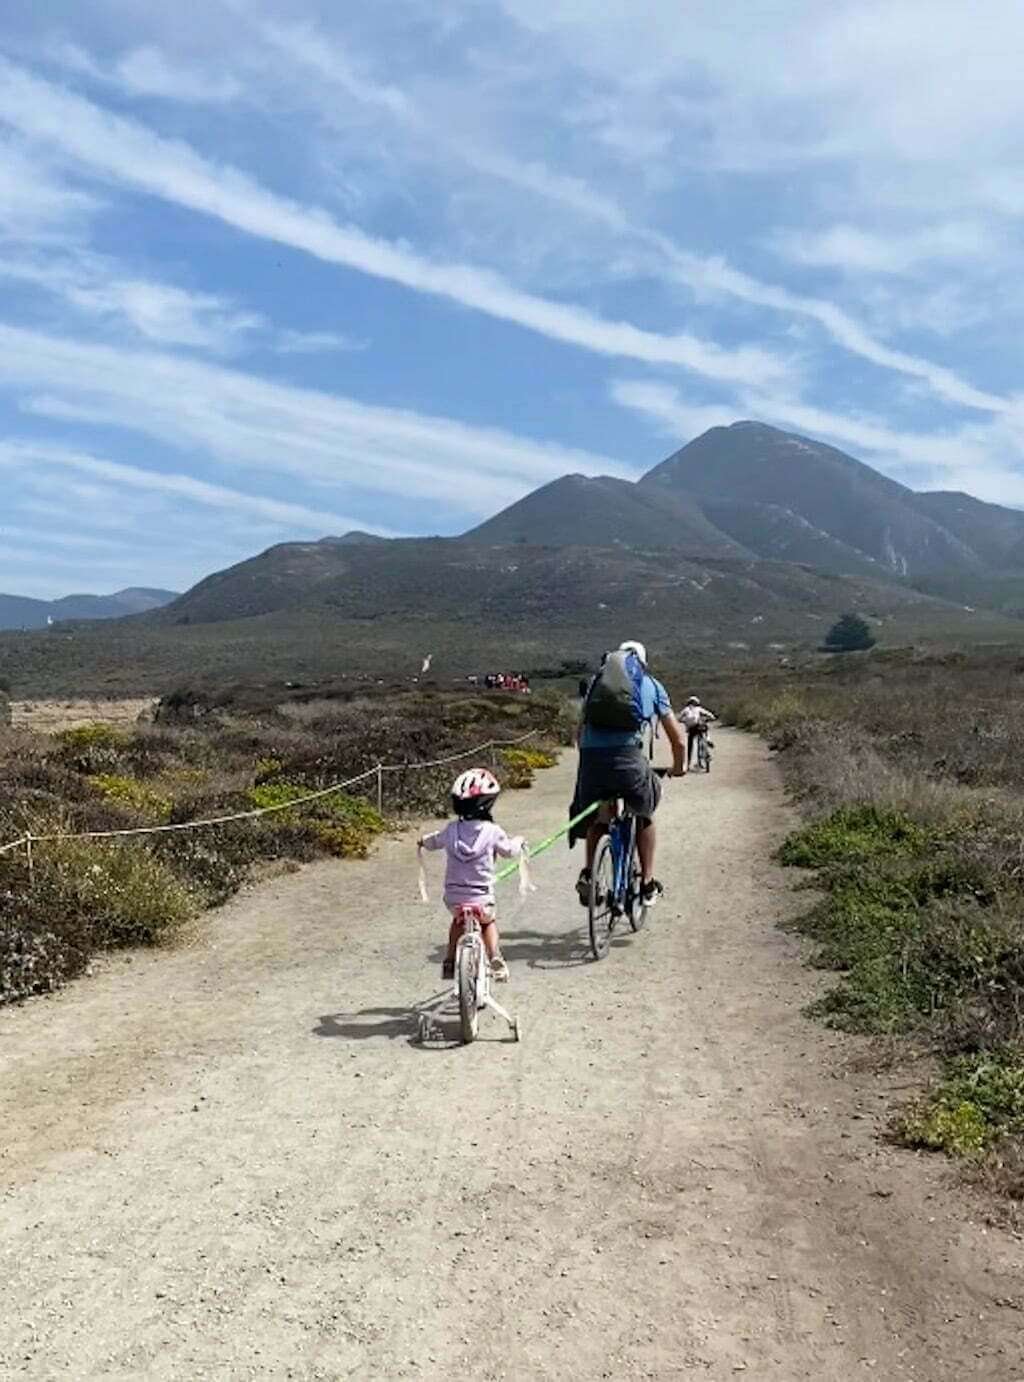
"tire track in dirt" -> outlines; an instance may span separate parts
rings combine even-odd
[[[721,731],[714,775],[669,783],[659,818],[665,899],[639,937],[621,940],[602,964],[586,964],[571,880],[580,858],[558,848],[536,863],[540,891],[522,903],[507,892],[502,921],[513,978],[503,997],[523,1016],[525,1041],[516,1047],[488,1017],[476,1046],[414,1045],[415,1005],[436,991],[443,913],[417,906],[411,838],[390,840],[366,863],[321,863],[243,895],[211,918],[201,946],[116,960],[62,994],[0,1013],[0,1269],[5,1284],[0,1373],[37,1378],[547,1378],[774,1378],[1024,1378],[1018,1314],[996,1303],[1019,1295],[1020,1243],[980,1224],[947,1184],[943,1163],[887,1148],[877,1138],[885,1083],[854,1068],[859,1043],[824,1032],[800,1015],[819,983],[775,924],[802,902],[770,857],[790,820],[774,765],[758,740]],[[537,840],[564,816],[574,767],[571,757],[501,805],[502,820]]]

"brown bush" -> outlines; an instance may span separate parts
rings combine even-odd
[[[0,736],[0,845],[31,829],[39,835],[55,828],[66,834],[141,826],[163,821],[178,824],[234,814],[277,799],[273,793],[314,791],[360,774],[381,761],[402,764],[447,757],[483,740],[512,738],[536,728],[540,743],[556,743],[560,736],[561,705],[547,697],[447,696],[426,692],[389,697],[353,695],[277,705],[257,690],[250,694],[236,688],[222,701],[183,697],[173,713],[161,714],[157,723],[124,730],[90,725],[50,738],[4,730]],[[373,777],[355,798],[329,797],[320,805],[186,831],[170,831],[110,846],[89,840],[40,846],[35,889],[29,888],[22,857],[0,856],[0,1002],[48,989],[81,972],[94,950],[118,944],[153,943],[179,933],[182,919],[193,905],[216,906],[232,895],[264,860],[302,862],[327,854],[364,854],[383,823],[376,814],[376,783]],[[445,812],[452,778],[473,760],[464,758],[429,769],[402,768],[385,774],[385,814],[391,818]]]

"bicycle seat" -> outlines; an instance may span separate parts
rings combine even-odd
[[[476,921],[482,925],[488,920],[487,910],[481,904],[462,904],[454,911],[454,920],[464,923],[472,921]]]

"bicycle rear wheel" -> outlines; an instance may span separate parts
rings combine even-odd
[[[605,835],[599,842],[592,867],[588,905],[588,920],[591,949],[595,960],[603,959],[608,953],[614,916],[615,871],[612,844],[609,836]]]
[[[636,826],[634,822],[627,885],[626,908],[631,929],[634,933],[639,932],[646,923],[648,907],[643,898],[643,882],[636,837]]]
[[[479,967],[482,961],[480,944],[464,944],[459,947],[457,959],[457,970],[461,1037],[464,1044],[472,1043],[476,1038],[478,1032],[479,1016],[477,1002]]]

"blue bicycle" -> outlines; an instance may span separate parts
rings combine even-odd
[[[637,845],[637,819],[620,799],[606,804],[600,810],[607,823],[607,832],[599,841],[592,866],[588,904],[588,921],[591,950],[595,960],[603,959],[608,953],[615,927],[625,918],[634,934],[642,929],[647,918],[648,904],[643,900],[642,877]],[[664,770],[655,770],[660,777],[665,775]]]

